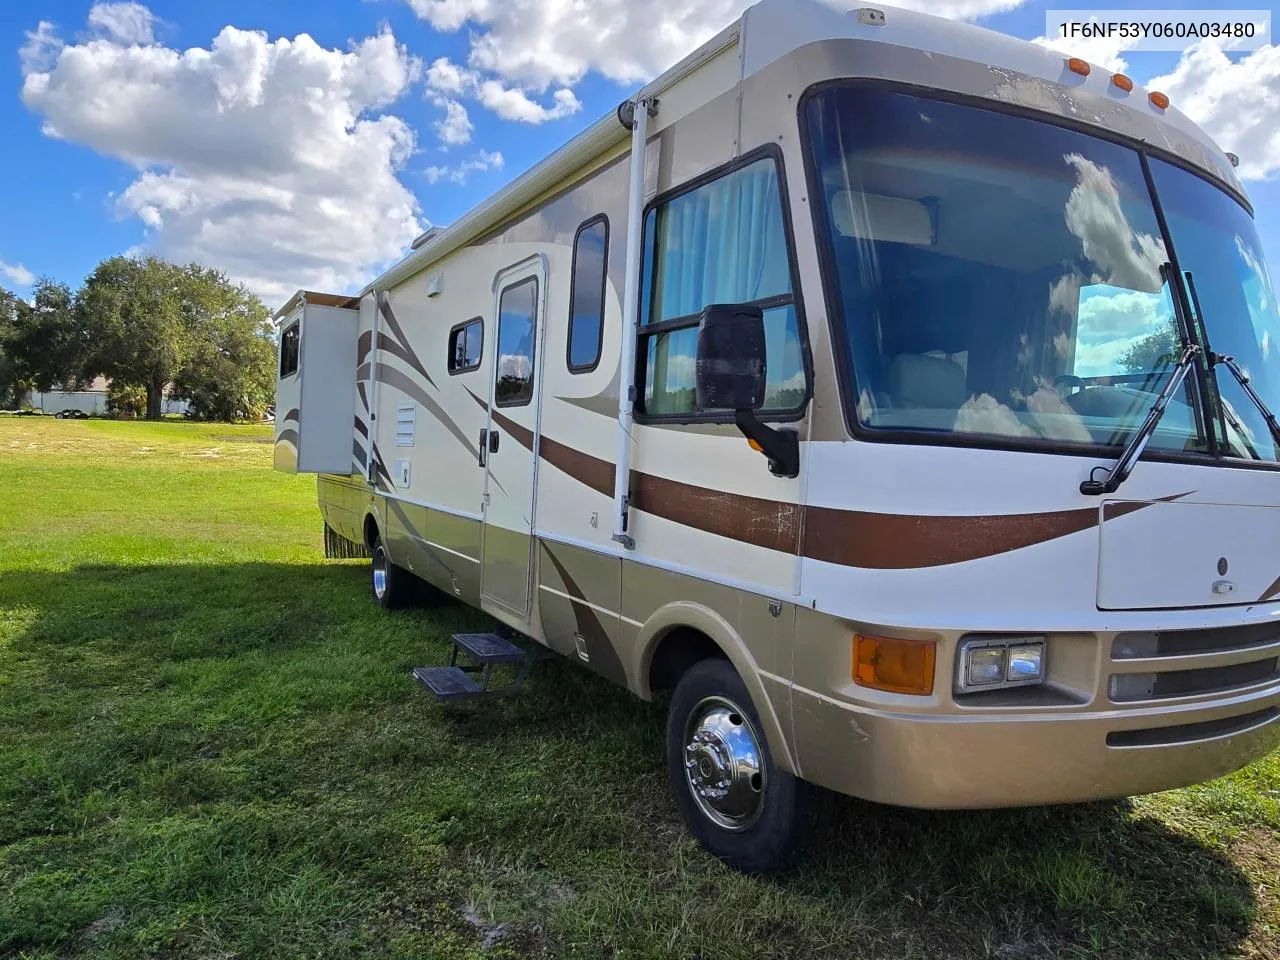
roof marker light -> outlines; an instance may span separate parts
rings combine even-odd
[[[1226,156],[1233,168],[1238,168],[1240,164],[1240,160],[1239,156],[1229,151]]]
[[[1170,98],[1165,94],[1161,92],[1153,92],[1149,95],[1149,99],[1152,105],[1161,110],[1166,110],[1170,105]]]
[[[1072,57],[1067,62],[1068,69],[1072,72],[1083,77],[1089,76],[1091,72],[1091,67],[1089,63],[1083,59]]]
[[[1131,92],[1134,88],[1134,81],[1129,77],[1121,73],[1115,73],[1112,78],[1113,85],[1126,92]]]

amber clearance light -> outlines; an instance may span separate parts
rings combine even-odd
[[[936,654],[936,644],[931,641],[921,641],[855,634],[852,638],[853,652],[853,679],[857,685],[890,692],[917,695],[930,695],[933,691]]]

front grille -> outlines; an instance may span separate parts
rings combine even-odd
[[[1112,732],[1107,735],[1106,744],[1112,747],[1130,747],[1168,745],[1193,742],[1243,732],[1263,726],[1280,716],[1280,709],[1274,707],[1247,714],[1211,721],[1157,728]]]
[[[1112,660],[1152,658],[1243,650],[1280,642],[1280,623],[1271,622],[1246,626],[1183,631],[1150,631],[1120,633],[1113,639]]]
[[[1164,699],[1210,693],[1229,692],[1280,677],[1280,658],[1273,657],[1267,660],[1217,667],[1155,673],[1118,674],[1111,677],[1109,683],[1110,701],[1118,703]]]

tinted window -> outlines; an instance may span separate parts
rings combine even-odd
[[[1280,410],[1280,311],[1256,229],[1247,212],[1222,190],[1188,172],[1158,160],[1152,160],[1152,172],[1182,269],[1190,274],[1209,347],[1217,353],[1231,355],[1250,379],[1252,386],[1273,411]],[[1266,419],[1226,366],[1216,367],[1220,436],[1226,456],[1271,461],[1280,460],[1280,446],[1271,434]]]
[[[751,303],[763,307],[766,331],[768,383],[763,411],[777,413],[799,409],[808,391],[791,280],[790,265],[777,166],[771,159],[761,159],[666,201],[648,212],[644,230],[646,275],[642,293],[642,323],[647,327],[663,324],[657,332],[641,331],[641,354],[644,364],[643,413],[652,416],[678,416],[695,414],[694,362],[699,315],[707,305],[723,303]]]
[[[607,270],[608,221],[603,216],[586,224],[578,231],[574,246],[573,276],[568,338],[568,366],[571,371],[582,372],[595,368],[600,358],[603,335],[603,320]]]
[[[454,327],[449,338],[448,373],[455,374],[475,370],[480,366],[482,354],[483,328],[481,319],[477,318]]]
[[[281,335],[280,358],[280,378],[287,377],[297,372],[299,364],[300,330],[300,324],[296,322]]]
[[[1137,152],[1043,122],[910,95],[849,87],[825,90],[807,103],[818,205],[834,288],[833,325],[853,374],[846,403],[866,429],[994,436],[1009,440],[1117,446],[1126,444],[1167,382],[1180,352],[1172,302],[1160,270],[1168,257]],[[1150,446],[1178,451],[1202,451],[1208,447],[1193,406],[1192,377],[1170,405]]]
[[[495,391],[495,398],[497,406],[518,406],[528,404],[532,396],[533,383],[534,339],[536,324],[537,281],[533,277],[506,288],[502,293],[499,306],[498,357]]]

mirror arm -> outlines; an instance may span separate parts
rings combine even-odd
[[[794,478],[799,474],[800,462],[798,432],[790,429],[774,429],[761,422],[751,409],[735,411],[735,423],[745,437],[756,444],[768,458],[771,473],[777,477]]]

